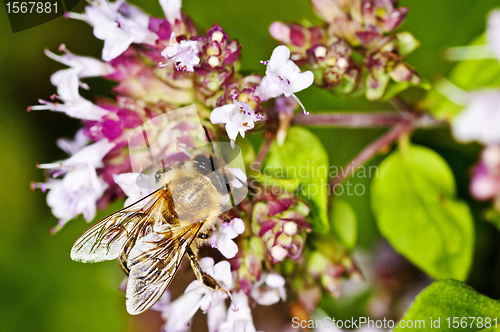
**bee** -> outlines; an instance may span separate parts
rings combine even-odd
[[[183,258],[187,254],[197,279],[206,286],[214,290],[219,289],[225,292],[215,279],[202,270],[198,262],[197,255],[199,247],[207,243],[213,232],[214,225],[219,221],[228,222],[230,218],[223,206],[231,196],[230,181],[237,180],[241,182],[231,171],[223,159],[215,155],[213,146],[206,131],[210,146],[209,153],[199,153],[191,155],[190,159],[170,167],[162,167],[155,175],[156,181],[161,187],[144,198],[129,206],[104,218],[84,232],[75,243],[71,251],[71,258],[76,261],[90,263],[118,259],[121,267],[128,276],[126,291],[126,310],[133,315],[140,314],[155,304],[173,280]]]

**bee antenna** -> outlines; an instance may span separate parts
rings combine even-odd
[[[254,194],[256,193],[255,189],[249,186],[248,185],[248,184],[242,181],[242,180],[235,176],[236,180],[238,181],[245,187]]]
[[[213,173],[215,170],[215,168],[213,159],[213,155],[215,153],[214,149],[213,144],[208,133],[208,131],[206,127],[204,126],[202,126],[205,132],[206,137],[210,145],[210,147],[209,154],[211,163],[212,171]]]
[[[152,165],[155,165],[155,162],[153,154],[152,154],[149,142],[146,131],[144,127],[144,124],[141,125],[143,136],[143,137],[145,141],[148,151],[149,155]]]
[[[215,153],[213,144],[210,138],[207,128],[204,125],[203,128],[205,132],[206,137],[210,145],[212,153]]]

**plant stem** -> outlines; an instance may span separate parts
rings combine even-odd
[[[325,127],[347,127],[354,128],[389,127],[401,123],[411,122],[412,118],[412,114],[396,112],[362,113],[336,113],[325,113],[305,115],[295,115],[295,116],[291,124],[296,125]]]
[[[267,155],[272,143],[277,135],[273,133],[268,131],[264,133],[264,138],[265,140],[259,151],[259,152],[254,162],[254,163],[258,163],[259,170],[264,160]]]
[[[411,112],[412,110],[411,108],[404,100],[397,96],[395,96],[390,100],[394,107],[395,107],[399,110],[405,112]]]
[[[410,131],[412,127],[412,123],[402,123],[395,126],[387,133],[372,143],[360,152],[351,162],[347,163],[344,169],[350,170],[345,176],[343,171],[336,177],[331,180],[329,184],[330,193],[334,191],[334,186],[343,182],[347,178],[354,174],[357,168],[362,165],[373,157],[385,146],[389,145],[394,141],[401,135],[406,132]]]

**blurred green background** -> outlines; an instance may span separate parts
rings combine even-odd
[[[63,67],[42,54],[45,47],[55,51],[62,42],[74,53],[99,57],[103,42],[93,37],[92,28],[83,22],[60,18],[40,26],[12,34],[4,7],[0,5],[0,106],[1,112],[0,131],[1,157],[0,168],[2,176],[0,195],[0,331],[139,331],[140,318],[131,318],[125,311],[124,294],[117,289],[124,276],[115,262],[87,265],[71,262],[69,252],[74,241],[88,226],[82,218],[74,220],[54,237],[48,230],[58,222],[45,203],[45,193],[30,190],[29,181],[43,181],[42,172],[35,168],[36,162],[49,162],[66,158],[65,154],[56,147],[55,142],[58,137],[72,137],[80,123],[62,114],[45,111],[27,113],[26,108],[37,103],[38,98],[46,99],[56,91],[49,81],[51,73]],[[442,60],[441,53],[446,47],[464,45],[484,30],[487,12],[500,3],[496,0],[405,0],[400,3],[411,8],[402,29],[411,31],[423,45],[407,59],[423,77],[433,80],[446,74],[453,65]],[[299,21],[303,18],[319,23],[307,0],[263,0],[241,1],[219,0],[184,0],[183,9],[204,30],[216,22],[242,44],[242,69],[263,73],[264,68],[258,61],[268,59],[276,44],[266,31],[273,21]],[[480,151],[479,145],[456,145],[446,128],[415,133],[413,142],[431,147],[439,152],[453,168],[461,197],[470,203],[474,212],[477,238],[474,264],[468,282],[480,292],[496,299],[500,298],[500,270],[500,238],[498,230],[480,218],[482,204],[472,201],[468,192],[469,172]],[[384,132],[380,130],[316,129],[314,133],[319,136],[330,155],[330,165],[344,165],[362,148]],[[298,95],[309,111],[339,111],[387,110],[393,108],[389,104],[368,102],[364,98],[357,100],[338,99],[312,86]],[[359,221],[359,246],[370,250],[380,238],[369,208],[369,191],[365,195],[345,197],[354,207]],[[145,10],[157,16],[163,15],[159,4],[153,0],[135,1]],[[402,95],[409,100],[415,100],[422,96],[422,91],[412,90]],[[73,11],[82,12],[85,3],[81,1]],[[361,182],[369,186],[369,179],[354,179],[353,183]],[[118,203],[105,212],[101,212],[96,219],[122,204]],[[371,164],[378,164],[383,157],[377,157]]]

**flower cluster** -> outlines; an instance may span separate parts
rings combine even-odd
[[[49,110],[63,112],[72,117],[83,120],[84,129],[78,136],[96,142],[107,141],[111,147],[99,155],[99,160],[89,166],[94,174],[93,191],[80,199],[87,202],[85,208],[75,203],[68,205],[68,201],[78,201],[80,187],[66,188],[64,196],[59,189],[49,195],[49,201],[55,215],[59,217],[61,225],[85,211],[84,216],[88,222],[94,218],[96,206],[103,208],[112,200],[122,197],[128,181],[119,174],[132,172],[126,144],[127,137],[133,129],[150,119],[185,105],[196,104],[202,113],[215,124],[224,123],[229,137],[233,145],[238,133],[244,136],[245,132],[253,128],[255,122],[262,121],[265,117],[260,106],[261,100],[255,92],[261,83],[259,75],[241,76],[236,70],[241,47],[236,41],[231,41],[222,28],[216,25],[212,26],[204,36],[199,36],[190,19],[169,1],[163,2],[166,19],[150,17],[137,8],[122,1],[112,2],[98,0],[90,3],[83,14],[70,13],[65,16],[84,20],[93,26],[95,36],[105,41],[102,56],[103,61],[73,54],[63,45],[59,48],[66,53],[60,56],[46,50],[49,57],[68,66],[52,75],[51,80],[58,93],[50,98],[60,100],[56,102],[40,100],[41,105],[31,106],[28,110]],[[89,89],[88,85],[80,80],[88,77],[100,77],[117,82],[113,89],[115,99],[99,98],[92,102],[80,96],[79,88]],[[312,83],[299,76],[294,76],[293,85],[305,88]],[[289,70],[286,58],[276,63],[276,68],[281,68],[285,76]],[[33,187],[53,188],[57,185],[52,180],[45,185],[35,183]],[[274,90],[280,91],[284,87],[278,82]],[[50,174],[59,176],[65,173],[61,170]],[[56,169],[65,162],[50,165]],[[89,207],[90,201],[95,206]]]
[[[305,218],[309,213],[309,207],[301,201],[297,200],[293,195],[283,194],[277,197],[273,195],[268,195],[260,200],[260,197],[256,199],[256,203],[253,211],[252,228],[253,232],[262,238],[265,247],[271,258],[273,263],[282,262],[286,257],[296,260],[300,259],[305,243],[305,234],[312,230]]]
[[[182,12],[180,1],[160,0],[166,18],[150,17],[138,8],[123,1],[94,0],[89,3],[83,14],[67,12],[66,17],[85,21],[92,26],[95,37],[104,41],[102,60],[73,54],[62,44],[60,48],[62,56],[46,50],[47,56],[67,66],[52,75],[51,82],[58,91],[48,100],[40,100],[40,104],[29,107],[28,111],[49,110],[63,113],[81,121],[82,127],[72,140],[60,139],[57,145],[71,156],[67,160],[37,165],[46,171],[48,179],[45,183],[33,183],[32,187],[48,191],[47,202],[60,223],[52,230],[57,231],[69,221],[81,214],[88,221],[93,220],[97,209],[105,208],[109,203],[125,197],[125,207],[148,195],[152,190],[138,185],[139,172],[127,145],[137,133],[135,129],[142,128],[140,136],[157,137],[156,145],[167,153],[171,163],[185,160],[186,149],[194,147],[194,129],[187,121],[168,128],[170,135],[164,135],[146,126],[149,121],[187,105],[196,105],[201,124],[206,127],[212,137],[226,136],[234,148],[238,133],[243,137],[259,123],[267,124],[269,108],[275,107],[277,112],[286,114],[288,126],[296,106],[301,105],[304,115],[307,111],[295,94],[311,85],[314,79],[312,71],[302,72],[290,58],[290,50],[284,46],[277,46],[268,61],[262,61],[266,66],[265,77],[255,74],[244,76],[239,71],[240,45],[216,24],[203,33],[198,32],[190,18]],[[287,298],[285,279],[280,273],[280,263],[301,261],[306,235],[311,229],[306,218],[309,212],[307,205],[292,195],[279,196],[260,197],[254,202],[248,199],[231,212],[230,220],[220,221],[213,227],[209,243],[230,261],[216,261],[208,256],[200,261],[201,267],[219,283],[223,289],[209,289],[196,280],[189,285],[182,296],[172,301],[168,291],[155,307],[166,320],[165,331],[183,331],[188,329],[194,313],[200,308],[206,314],[211,331],[255,330],[250,308],[256,304],[270,305]],[[115,82],[109,94],[89,100],[80,95],[81,89],[92,89],[85,81],[90,76]],[[170,136],[178,138],[185,146],[179,148]],[[273,98],[278,98],[275,103],[262,104]],[[223,124],[225,131],[216,127]]]
[[[293,23],[287,24],[275,21],[270,27],[270,33],[275,39],[288,46],[292,51],[292,59],[302,65],[308,64],[313,70],[316,84],[326,89],[342,94],[347,94],[362,87],[363,67],[367,74],[365,79],[366,97],[372,101],[383,97],[392,78],[395,83],[407,82],[417,86],[421,80],[417,73],[409,66],[403,62],[403,58],[419,45],[409,32],[394,33],[407,16],[408,8],[404,7],[398,8],[395,0],[379,1],[370,0],[356,1],[334,0],[312,0],[314,10],[326,23],[322,26],[305,26]],[[358,63],[356,59],[363,59],[363,63]]]

